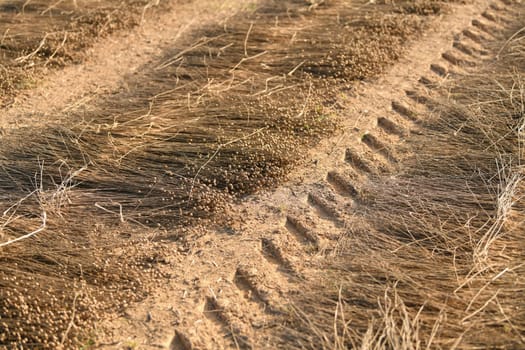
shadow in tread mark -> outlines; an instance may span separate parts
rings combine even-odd
[[[261,238],[261,250],[265,258],[271,263],[277,266],[281,272],[288,272],[294,275],[298,274],[295,270],[292,264],[284,255],[281,248],[270,238]]]
[[[406,135],[407,134],[405,130],[401,127],[392,121],[384,117],[379,117],[377,120],[377,125],[386,132],[390,134],[395,135],[402,137]]]
[[[357,198],[358,194],[356,188],[351,184],[350,180],[335,171],[330,171],[327,175],[326,179],[329,184],[333,187],[336,192],[345,197]]]
[[[286,218],[285,228],[296,237],[299,242],[305,244],[313,244],[317,250],[319,244],[319,240],[320,242],[319,236],[315,233],[296,217],[289,215]]]
[[[237,287],[243,294],[245,298],[254,302],[259,305],[259,307],[265,311],[269,311],[269,303],[268,299],[261,294],[252,279],[249,277],[250,275],[248,272],[241,268],[237,268],[234,279],[234,282]]]
[[[483,23],[480,21],[476,19],[473,20],[472,21],[472,25],[492,37],[494,37],[494,35],[493,33],[499,29]]]
[[[466,29],[463,31],[463,35],[466,37],[479,44],[482,44],[486,39],[480,35],[481,34],[476,33],[470,29]]]
[[[463,43],[462,43],[459,41],[454,41],[453,46],[454,48],[467,55],[471,56],[475,56],[474,51],[474,50],[469,47]]]
[[[470,46],[465,44],[465,43],[458,41],[453,42],[453,47],[463,53],[467,55],[469,55],[475,58],[477,58],[478,55],[483,56],[484,56],[488,55],[488,51]]]
[[[431,110],[435,107],[436,103],[430,98],[419,93],[419,92],[412,90],[409,90],[405,91],[406,96],[408,97],[415,102],[425,107],[430,110]]]
[[[392,101],[391,106],[393,111],[394,111],[403,117],[404,117],[410,121],[415,122],[419,120],[415,112],[411,110],[405,105],[401,103],[396,101]]]
[[[438,87],[439,85],[437,82],[425,76],[421,76],[418,80],[418,82],[427,88],[432,89]]]
[[[489,6],[491,9],[496,11],[501,12],[505,11],[506,9],[505,7],[499,4],[493,3],[492,2]]]
[[[248,337],[244,335],[235,327],[231,323],[229,319],[225,314],[224,309],[219,305],[217,300],[213,297],[206,297],[206,302],[204,310],[204,316],[211,321],[220,326],[223,331],[227,336],[232,338],[232,341],[237,348],[244,349],[252,349],[251,343]]]
[[[204,309],[204,315],[209,319],[222,327],[228,327],[229,322],[224,316],[222,308],[219,307],[216,299],[212,297],[207,297]]]
[[[465,59],[459,58],[452,53],[448,51],[442,54],[443,59],[444,59],[450,63],[459,67],[464,67],[464,66],[468,67],[472,67],[476,66],[476,63]]]
[[[330,204],[323,198],[318,195],[313,193],[308,193],[308,204],[316,211],[318,216],[323,219],[329,221],[333,222],[337,226],[341,226],[342,222],[340,219],[340,214],[335,207]]]
[[[430,67],[431,71],[442,77],[446,77],[449,74],[447,69],[444,67],[438,64],[431,64]]]
[[[393,157],[393,156],[388,148],[372,134],[365,134],[362,138],[363,143],[367,145],[368,147],[382,155],[388,160],[394,163],[398,161]]]
[[[492,14],[486,11],[484,12],[483,12],[481,16],[490,21],[495,22],[496,22],[497,24],[498,20],[495,15]]]
[[[169,346],[169,350],[193,350],[193,346],[189,338],[182,333],[177,330],[175,330],[175,335],[171,342]]]
[[[357,170],[371,174],[374,173],[371,169],[370,167],[365,160],[358,155],[352,150],[350,149],[346,149],[345,152],[345,160],[347,163],[351,165]]]
[[[482,12],[482,17],[488,20],[497,24],[504,24],[508,25],[512,23],[512,20],[509,19],[499,15],[495,15],[487,11],[486,10],[483,14]]]

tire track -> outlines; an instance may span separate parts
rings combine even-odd
[[[374,169],[373,171],[373,166],[371,162],[366,159],[369,157],[362,157],[354,148],[346,148],[345,153],[344,160],[357,171],[363,174],[378,174]]]
[[[399,125],[393,121],[385,117],[378,117],[377,120],[377,126],[385,132],[390,135],[392,135],[397,136],[402,138],[407,136],[408,132],[405,128]]]
[[[252,349],[252,343],[249,336],[245,333],[243,325],[237,323],[232,312],[227,305],[222,304],[216,296],[210,296],[206,298],[203,314],[204,313],[207,319],[221,328],[221,333],[231,340],[231,345],[241,349]]]
[[[339,239],[346,234],[366,234],[370,228],[360,222],[359,208],[366,207],[366,195],[359,190],[371,178],[391,173],[403,162],[403,155],[397,153],[397,146],[411,133],[419,131],[425,119],[437,106],[432,90],[439,89],[441,82],[452,75],[464,74],[494,55],[487,44],[512,21],[506,10],[507,6],[497,3],[489,8],[484,3],[471,9],[471,13],[462,16],[458,26],[453,15],[449,21],[450,29],[427,39],[424,45],[415,46],[414,50],[423,51],[434,47],[436,38],[447,37],[439,41],[440,50],[434,50],[431,58],[414,56],[409,63],[403,62],[381,81],[365,87],[362,95],[351,99],[356,114],[372,105],[372,111],[368,111],[362,121],[354,124],[350,122],[342,137],[338,137],[315,151],[330,155],[320,162],[313,162],[308,172],[294,174],[290,183],[266,195],[256,196],[259,200],[241,205],[248,210],[238,214],[239,221],[245,222],[239,233],[231,237],[222,237],[215,233],[210,234],[224,250],[221,254],[225,266],[220,271],[233,271],[232,284],[227,289],[217,282],[213,290],[221,290],[222,294],[207,295],[204,310],[208,322],[213,323],[227,342],[221,345],[220,339],[215,343],[206,335],[198,335],[195,341],[183,327],[177,328],[170,349],[190,349],[203,338],[214,344],[235,349],[271,348],[272,323],[278,323],[281,311],[286,309],[286,296],[301,288],[301,282],[316,270],[316,261],[338,250]],[[381,96],[387,81],[390,91]],[[236,241],[237,248],[229,248]],[[212,277],[217,280],[218,272]],[[404,80],[399,84],[399,76]]]
[[[279,307],[281,303],[273,291],[277,289],[271,278],[267,279],[259,273],[257,268],[243,265],[240,265],[236,271],[234,280],[237,287],[245,293],[245,298],[253,300],[265,314],[281,314]],[[268,286],[273,287],[273,288],[266,287]]]
[[[392,151],[389,146],[388,146],[382,141],[372,133],[367,133],[362,136],[362,142],[367,146],[374,152],[382,156],[390,163],[394,164],[398,162]]]
[[[281,240],[274,235],[273,237],[265,237],[261,238],[261,253],[269,263],[274,265],[276,267],[276,271],[280,272],[286,276],[291,275],[297,277],[301,276],[297,269],[295,265],[287,256],[284,252],[291,250],[285,246],[283,247]],[[276,235],[282,235],[284,234],[278,233]]]
[[[321,245],[321,240],[317,233],[306,223],[307,220],[297,214],[288,214],[286,217],[286,221],[284,226],[287,231],[301,244],[312,248],[318,251]]]
[[[327,172],[326,180],[334,190],[340,195],[344,197],[348,197],[357,203],[359,195],[357,188],[353,185],[352,180],[347,175],[342,174],[335,170]],[[388,122],[393,124],[392,122],[388,121]]]
[[[413,84],[412,88],[404,91],[405,96],[411,101],[410,105],[393,99],[390,104],[391,109],[405,121],[402,126],[383,116],[376,117],[376,124],[375,128],[361,136],[361,143],[368,147],[368,152],[360,152],[347,146],[344,153],[344,160],[348,164],[365,178],[376,174],[377,155],[381,156],[390,165],[400,162],[394,154],[395,143],[408,135],[407,128],[413,127],[417,128],[422,120],[420,116],[426,115],[435,108],[436,103],[428,92],[439,86],[439,82],[422,74]],[[471,21],[471,27],[463,31],[466,39],[453,41],[450,49],[442,53],[438,63],[432,63],[425,74],[435,74],[440,78],[445,78],[451,75],[463,74],[469,69],[476,67],[488,54],[488,50],[484,49],[482,43],[494,39],[493,31],[502,30],[502,27],[490,26],[476,19]],[[345,176],[339,168],[333,168],[325,174],[325,183],[307,193],[307,201],[314,210],[314,222],[328,221],[334,224],[337,235],[343,234],[345,221],[341,209],[341,201],[335,195],[355,203],[359,197],[359,193],[352,180]],[[304,217],[299,217],[289,214],[286,218],[285,228],[304,245],[313,244],[317,249],[320,244],[320,235],[315,233]],[[279,260],[279,264],[285,264],[281,251],[266,240],[266,244],[272,245],[273,257]],[[482,30],[484,34],[478,33],[476,29]],[[420,90],[420,84],[424,87],[425,91]]]
[[[333,198],[325,198],[319,191],[313,191],[308,194],[308,199],[307,203],[310,205],[313,210],[313,212],[316,216],[316,218],[332,223],[336,227],[342,227],[344,223],[341,212],[342,206],[338,206],[335,202]]]

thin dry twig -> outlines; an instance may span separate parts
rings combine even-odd
[[[41,225],[37,230],[31,232],[17,238],[0,244],[0,248],[3,247],[16,243],[31,237],[41,232],[46,229],[47,215],[48,214],[44,211],[41,215],[42,224]]]

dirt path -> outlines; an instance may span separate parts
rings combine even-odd
[[[359,230],[362,224],[356,218],[355,213],[360,210],[360,188],[371,176],[395,174],[400,163],[406,155],[396,153],[396,148],[409,134],[418,130],[418,123],[428,110],[427,102],[432,93],[432,87],[441,84],[454,72],[465,72],[492,56],[478,42],[497,34],[506,25],[500,19],[511,19],[513,15],[502,2],[491,4],[486,1],[475,1],[467,5],[452,5],[453,12],[436,19],[431,31],[412,44],[406,56],[377,81],[361,83],[355,90],[339,98],[339,113],[344,119],[342,130],[305,155],[307,167],[294,171],[289,182],[275,190],[247,198],[231,208],[232,224],[218,229],[202,229],[189,237],[184,248],[172,243],[174,258],[164,269],[171,279],[149,298],[129,311],[126,317],[118,317],[105,324],[111,331],[100,348],[136,347],[142,349],[168,348],[172,350],[256,348],[277,348],[270,335],[281,323],[281,311],[289,307],[289,298],[301,289],[305,280],[318,272],[319,261],[329,258],[338,248],[338,238],[349,229]]]
[[[86,61],[81,64],[68,66],[63,69],[52,72],[35,88],[21,92],[3,112],[0,127],[4,129],[43,125],[50,122],[56,122],[57,117],[76,110],[81,110],[98,95],[127,88],[121,84],[125,77],[131,76],[150,64],[168,48],[172,48],[184,39],[184,35],[194,27],[199,27],[206,23],[212,24],[226,19],[248,3],[213,1],[204,2],[192,1],[175,2],[169,12],[152,14],[144,17],[142,25],[130,31],[122,32],[101,40],[88,50]]]

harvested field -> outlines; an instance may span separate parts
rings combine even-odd
[[[234,13],[219,12],[163,41],[162,50],[122,76],[115,90],[91,93],[88,100],[74,98],[39,115],[13,104],[8,114],[24,120],[5,128],[0,146],[1,229],[0,345],[6,348],[223,349],[235,348],[388,349],[450,348],[518,348],[524,345],[522,245],[523,110],[523,5],[519,3],[450,2],[426,1],[421,2],[265,1],[231,5]],[[113,31],[136,30],[148,41],[148,27],[129,29],[148,20],[163,23],[185,5],[197,14],[201,4],[151,1],[83,2],[20,1],[6,4],[0,13],[20,29],[18,36],[7,35],[1,47],[6,74],[4,96],[18,96],[17,78],[42,80],[47,66],[59,71],[73,62],[86,65],[87,49],[96,38],[111,40]],[[102,43],[93,50],[110,50]],[[130,46],[129,55],[141,48]]]
[[[7,0],[0,3],[0,32],[2,36],[0,43],[0,104],[5,106],[12,102],[17,90],[27,89],[37,84],[38,80],[47,68],[56,67],[61,67],[67,64],[81,62],[88,47],[98,38],[106,36],[116,31],[130,28],[139,24],[142,16],[158,1],[140,0],[95,1],[89,0],[54,1],[40,0]]]

